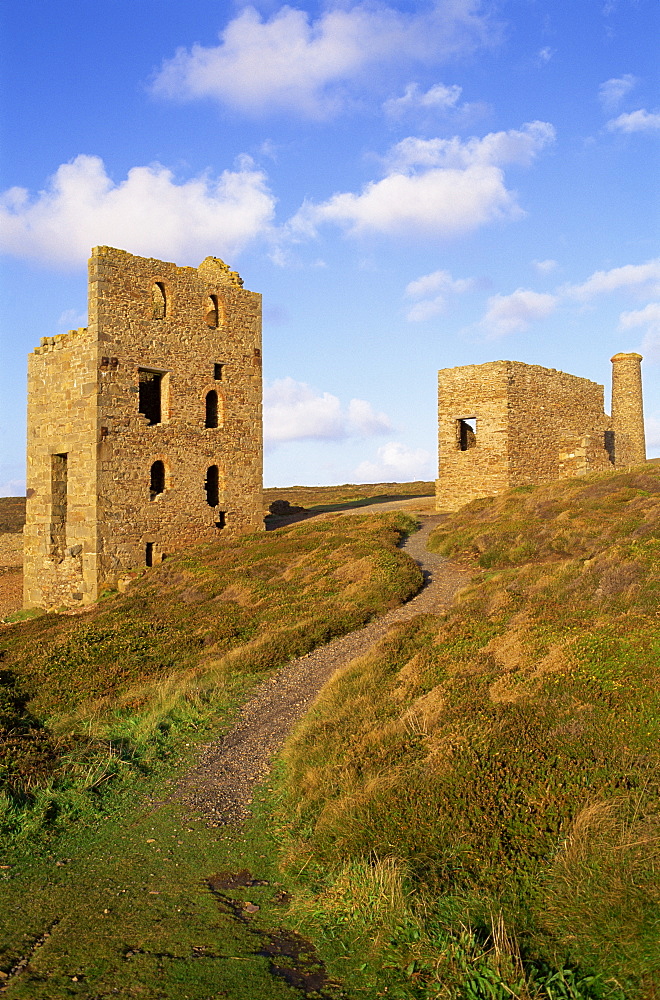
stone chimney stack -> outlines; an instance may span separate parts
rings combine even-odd
[[[645,461],[646,457],[643,412],[641,369],[642,356],[636,353],[618,353],[611,358],[612,366],[612,428],[614,432],[615,466],[621,468]]]

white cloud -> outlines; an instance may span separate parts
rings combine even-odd
[[[470,51],[489,42],[496,32],[481,10],[481,0],[438,0],[423,13],[405,13],[383,4],[334,5],[314,21],[306,11],[284,5],[265,21],[253,6],[246,6],[219,35],[219,45],[207,47],[197,44],[190,49],[180,48],[173,58],[165,61],[152,86],[156,93],[177,99],[211,98],[243,113],[256,114],[273,111],[294,111],[313,118],[324,118],[340,110],[347,102],[347,84],[368,83],[370,74],[381,73],[390,64],[399,66],[409,61],[435,61]]]
[[[74,329],[86,326],[87,322],[87,313],[77,310],[73,308],[69,308],[61,313],[58,319],[57,324],[58,328],[67,330]]]
[[[349,403],[348,410],[347,427],[349,434],[364,437],[386,433],[392,430],[392,424],[385,413],[375,411],[369,402],[358,399],[351,399]]]
[[[642,309],[624,312],[619,316],[619,329],[624,330],[635,328],[644,328],[645,332],[640,348],[640,352],[649,363],[660,363],[660,302],[653,302],[648,304]]]
[[[537,61],[539,65],[546,65],[552,58],[555,54],[556,50],[550,47],[546,46],[539,50],[537,57]]]
[[[488,340],[514,333],[526,332],[534,321],[546,318],[555,310],[558,301],[556,296],[524,289],[518,289],[514,292],[505,296],[498,294],[488,299],[486,313],[479,325],[486,333]]]
[[[391,431],[392,425],[386,414],[374,411],[370,403],[364,400],[352,399],[345,410],[337,396],[326,392],[320,394],[307,384],[288,377],[276,380],[264,388],[264,436],[267,446],[302,439],[341,440],[350,437],[369,437]]]
[[[384,102],[384,110],[389,116],[397,118],[417,110],[444,112],[455,109],[463,89],[457,85],[447,86],[441,83],[434,85],[427,91],[422,91],[417,83],[411,83],[406,86],[404,94],[397,98],[391,98]]]
[[[445,310],[449,299],[452,295],[463,294],[474,289],[476,283],[474,279],[453,279],[450,273],[441,269],[412,281],[406,286],[405,293],[408,297],[421,299],[408,310],[407,319],[414,322],[427,320],[441,313]]]
[[[649,131],[660,129],[660,113],[651,113],[644,109],[640,109],[633,112],[622,114],[615,119],[608,121],[606,127],[611,131],[620,131],[626,133]]]
[[[178,183],[172,172],[160,164],[132,167],[124,181],[116,184],[107,174],[101,157],[81,155],[59,167],[46,188],[32,198],[26,189],[14,187],[0,195],[0,250],[16,256],[37,259],[58,265],[75,266],[86,260],[93,245],[113,245],[141,255],[195,262],[210,254],[232,257],[247,244],[268,231],[273,216],[275,199],[268,189],[265,174],[257,169],[248,157],[241,158],[236,170],[226,170],[218,176],[206,174]]]
[[[614,111],[634,87],[638,81],[636,77],[632,74],[625,74],[620,77],[610,79],[601,84],[599,88],[599,100],[604,109],[608,111]]]
[[[534,260],[533,264],[536,270],[541,274],[550,274],[556,269],[558,265],[556,260],[552,259],[548,259],[540,261]]]
[[[306,202],[288,225],[291,235],[313,236],[318,225],[327,222],[339,225],[353,234],[372,232],[405,236],[422,235],[449,237],[469,232],[496,219],[515,218],[523,214],[513,193],[506,188],[502,165],[513,163],[529,166],[542,148],[554,139],[554,128],[548,123],[532,121],[518,130],[488,134],[481,139],[473,138],[465,142],[458,138],[428,140],[410,137],[397,144],[386,157],[387,175],[380,181],[369,182],[360,194],[338,193],[322,204]]]
[[[599,295],[620,291],[630,291],[640,295],[655,297],[660,295],[660,258],[656,258],[639,265],[626,265],[608,270],[595,272],[582,284],[567,286],[564,290],[566,294],[581,301],[587,301]]]
[[[392,441],[378,448],[375,461],[364,460],[356,469],[354,474],[356,482],[405,482],[419,480],[427,480],[435,477],[434,457],[424,449],[412,449],[401,443]]]

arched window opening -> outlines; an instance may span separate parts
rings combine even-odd
[[[167,307],[165,287],[162,282],[155,282],[152,286],[152,319],[164,319],[167,311]]]
[[[219,304],[217,295],[208,295],[206,303],[206,312],[205,319],[208,326],[216,329],[219,325]]]
[[[219,502],[219,469],[217,465],[213,465],[207,469],[205,484],[206,500],[209,506],[214,508],[218,506]]]
[[[218,427],[218,395],[215,390],[211,390],[206,394],[205,413],[205,427],[210,428],[214,428]]]
[[[165,468],[164,464],[160,459],[152,464],[150,472],[150,499],[153,500],[159,495],[163,493],[165,489]]]

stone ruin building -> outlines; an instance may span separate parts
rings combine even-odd
[[[646,459],[644,433],[640,355],[635,353],[618,353],[612,359],[612,417],[604,412],[604,387],[591,381],[553,369],[511,361],[499,361],[440,370],[438,374],[439,396],[439,477],[436,483],[436,506],[439,511],[455,511],[473,499],[494,495],[512,487],[628,467]]]
[[[159,563],[168,553],[184,545],[263,528],[262,492],[261,353],[261,295],[244,289],[240,277],[217,258],[207,257],[198,268],[182,267],[107,247],[96,247],[89,261],[89,325],[59,336],[44,338],[28,360],[27,512],[24,533],[24,606],[54,608],[92,603],[104,588],[123,587],[134,569]]]

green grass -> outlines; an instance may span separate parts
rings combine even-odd
[[[82,616],[45,615],[7,627],[0,638],[0,828],[10,837],[41,826],[66,826],[85,800],[95,799],[123,774],[170,755],[184,735],[223,725],[252,686],[284,662],[356,627],[415,593],[422,580],[417,566],[396,547],[402,533],[415,526],[408,517],[397,515],[314,522],[197,548],[144,573],[125,594],[107,598]]]
[[[394,629],[374,650],[336,675],[286,746],[280,814],[286,865],[307,858],[297,910],[300,924],[326,940],[355,982],[400,997],[656,997],[660,974],[660,683],[660,469],[647,466],[629,473],[558,483],[472,503],[440,525],[431,544],[466,565],[481,568],[455,608],[441,616],[424,616]],[[385,879],[389,904],[374,902]]]

